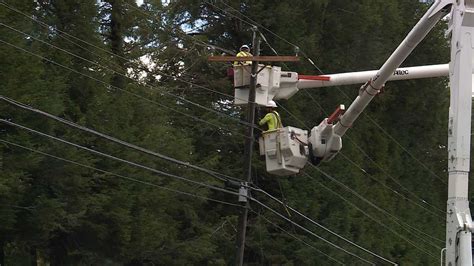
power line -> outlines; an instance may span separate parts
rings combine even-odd
[[[409,194],[415,198],[420,202],[430,207],[441,214],[446,214],[446,212],[428,202],[404,186],[392,176],[383,168],[375,161],[369,156],[365,156],[378,168],[392,181]],[[373,180],[377,180],[381,185],[393,191],[393,193],[397,194],[416,205],[428,212],[440,218],[445,219],[445,216],[440,215],[435,213],[431,210],[427,208],[419,203],[409,198],[397,191],[392,189],[387,185],[381,182],[374,178],[370,175],[360,166],[342,153],[340,154],[349,161],[356,167],[358,168]],[[363,151],[361,147],[357,145],[354,146],[365,155],[365,151]],[[355,144],[352,140],[350,141]]]
[[[385,184],[368,173],[353,161],[346,156],[342,152],[341,154],[342,156],[353,165],[366,174],[370,178],[384,187],[396,195],[423,209],[433,215],[440,218],[444,218],[444,216],[441,216],[428,209],[424,206],[413,200],[409,198]],[[366,153],[362,149],[362,148],[349,137],[347,135],[348,140],[354,145],[374,164],[388,177],[394,182],[414,197],[423,203],[431,207],[437,211],[441,213],[445,214],[445,212],[438,208],[432,205],[425,200],[421,198],[400,183],[387,172],[378,164]],[[299,122],[307,128],[310,128],[306,124],[288,111],[287,111],[290,115],[294,117]],[[283,107],[282,104],[278,106]]]
[[[418,200],[426,205],[427,205],[439,212],[445,214],[445,211],[442,210],[429,203],[411,191],[390,175],[377,163],[356,143],[352,139],[347,136],[348,139],[374,164],[381,170],[395,183],[417,199]],[[370,178],[390,190],[397,195],[422,208],[426,211],[438,217],[442,217],[436,214],[419,203],[394,190],[382,182],[375,178],[371,175],[368,175]],[[299,119],[288,110],[281,105],[278,105],[281,107],[299,122],[307,128],[310,129],[304,122]],[[312,96],[307,90],[304,90],[307,95],[311,100],[317,104],[322,111],[328,115],[323,108]],[[272,50],[276,55],[279,55],[277,51],[272,47],[263,34],[259,31],[262,38]],[[362,171],[367,174],[368,173],[364,170],[354,162],[345,156],[342,156],[352,164]],[[385,131],[378,124],[377,125],[381,130]],[[402,145],[401,147],[407,152],[408,152]],[[386,131],[385,134],[389,135]],[[395,142],[397,140],[393,139]],[[397,142],[398,146],[400,144]]]
[[[77,58],[83,60],[87,62],[103,68],[103,69],[112,71],[115,74],[117,74],[131,80],[131,81],[139,83],[140,82],[124,74],[107,67],[78,55],[50,43],[42,40],[24,32],[3,23],[0,23],[3,26],[18,33],[22,34],[53,48],[61,51]],[[261,129],[255,126],[230,115],[221,111],[210,108],[189,100],[183,97],[166,91],[160,90],[160,92],[176,98],[183,101],[205,110],[214,113],[218,115],[223,115],[245,126],[251,127],[256,129],[261,130]],[[181,79],[176,76],[171,75],[164,73],[158,73],[176,79]],[[153,85],[146,84],[151,90],[157,90]],[[199,87],[204,87],[190,82],[185,83]],[[127,60],[130,62],[132,60]]]
[[[237,10],[225,2],[226,1],[221,0],[222,3],[228,8],[232,10],[233,10],[241,15],[245,18],[252,22],[253,23],[250,23],[224,9],[221,8],[211,2],[212,1],[207,2],[216,8],[230,15],[247,24],[251,26],[257,26],[272,34],[274,36],[292,46],[298,51],[307,59],[309,63],[315,67],[320,73],[325,74],[306,53],[302,50],[301,50],[299,46],[289,41],[283,37],[254,20],[244,14],[238,10]]]
[[[184,177],[158,170],[130,161],[92,149],[70,142],[62,139],[27,127],[4,119],[0,119],[0,122],[12,126],[22,129],[41,136],[69,145],[104,157],[124,163],[146,170],[147,170],[160,175],[177,179],[197,185],[205,187],[214,190],[234,195],[239,196],[239,193],[205,183],[189,179]]]
[[[399,142],[392,136],[382,127],[372,118],[369,115],[365,114],[366,117],[380,130],[386,135],[393,141],[406,153],[420,165],[424,168],[431,174],[439,180],[446,184],[447,182],[432,170],[411,153]]]
[[[279,217],[297,227],[315,237],[335,248],[347,254],[357,258],[362,261],[368,263],[366,264],[374,265],[376,265],[359,256],[329,241],[313,232],[281,214],[253,197],[248,198],[266,209],[270,211]]]
[[[232,95],[205,87],[202,87],[202,89],[225,96],[241,100],[248,101],[248,99],[244,99],[236,97]],[[181,34],[193,40],[194,43],[200,42],[202,44],[207,46],[216,47],[215,45],[210,44],[206,43],[184,33]],[[142,10],[127,3],[125,3],[125,4],[134,9],[151,18],[156,21],[156,18],[150,14]],[[259,31],[260,35],[274,52],[278,55],[278,54],[274,48],[270,45],[263,34]],[[282,106],[279,106],[284,109],[288,112],[288,113],[294,117],[297,117],[293,115],[292,115],[289,110],[288,110]],[[223,48],[219,47],[218,48],[222,50]],[[256,103],[251,101],[250,101],[250,103]],[[38,40],[42,42],[44,41],[40,40]],[[226,50],[226,52],[230,52],[228,51]],[[180,31],[177,32],[181,33]],[[26,33],[21,32],[24,34]]]
[[[121,141],[109,136],[84,127],[78,125],[66,120],[60,118],[42,111],[32,108],[26,106],[22,104],[10,99],[6,97],[0,96],[0,99],[23,109],[31,111],[42,115],[60,122],[65,124],[82,130],[105,138],[112,141],[126,146],[131,147],[146,153],[156,155],[156,153],[146,150],[132,144]],[[105,173],[114,175],[123,178],[148,185],[152,185],[172,191],[187,195],[196,196],[195,194],[192,194],[174,190],[151,183],[134,179],[106,171],[96,168],[88,166],[72,161],[49,154],[28,148],[21,145],[3,140],[0,139],[0,141],[38,153],[60,160],[75,164],[84,167]],[[178,161],[168,157],[157,154],[160,158],[173,161],[173,162],[183,164],[182,161]],[[8,124],[22,128],[30,131],[29,129],[10,122],[6,124]],[[235,204],[219,201],[218,202],[234,206],[241,206]],[[217,201],[216,200],[205,197],[200,197],[208,200]],[[0,120],[0,122],[5,122],[4,120]],[[39,134],[44,136],[47,134]],[[187,163],[183,165],[189,166]],[[39,132],[32,131],[32,132],[37,133]],[[62,141],[60,142],[67,143]],[[72,146],[79,147],[74,145]],[[86,150],[90,151],[89,149]]]
[[[12,142],[0,138],[0,142],[1,142],[27,150],[31,152],[43,155],[52,158],[65,162],[72,164],[106,174],[115,176],[123,179],[142,184],[158,188],[172,192],[197,198],[215,202],[231,206],[242,207],[241,205],[236,204],[214,199],[194,193],[186,192],[179,190],[162,186],[157,184],[118,174],[108,171],[87,165],[71,160],[67,159],[47,153],[37,150]]]
[[[418,203],[403,195],[389,187],[385,184],[372,176],[373,175],[368,175],[371,179],[377,182],[381,185],[388,189],[392,192],[401,197],[409,201],[417,206],[422,208],[432,214],[443,219],[444,216],[437,215],[437,214]],[[392,177],[385,172],[383,168],[379,165],[355,143],[351,140],[359,149],[361,149],[364,154],[377,166],[386,174],[397,184],[408,192],[414,196],[422,202],[434,208],[438,211],[442,213],[446,213],[441,210],[431,205],[424,200],[420,198],[415,194],[406,188],[397,181]],[[354,162],[345,156],[343,156],[344,158],[360,169],[365,173],[367,174],[367,172],[360,167]],[[300,122],[307,127],[305,123],[300,120],[297,120]],[[427,235],[428,237],[432,237],[431,236],[424,233],[420,231],[421,233]],[[418,229],[412,227],[408,225],[410,227],[416,230]],[[438,239],[435,239],[440,241],[444,243],[445,242]],[[379,207],[374,204],[373,205],[378,208]],[[274,53],[278,54],[275,50]],[[267,40],[263,37],[265,41]],[[320,108],[324,111],[322,107]],[[290,115],[295,116],[291,114],[290,112]],[[369,202],[372,204],[370,201]]]
[[[224,127],[202,119],[193,115],[188,114],[155,101],[138,94],[121,88],[110,84],[104,81],[71,68],[63,65],[55,61],[42,56],[15,45],[0,39],[0,42],[13,47],[31,55],[66,69],[75,73],[91,79],[100,83],[108,87],[116,89],[145,101],[173,111],[207,124],[218,128],[219,129],[228,131],[244,137],[244,134],[237,132],[233,130],[227,129]]]
[[[322,174],[327,178],[336,183],[348,191],[352,194],[371,206],[380,212],[384,214],[393,218],[395,223],[396,223],[403,228],[408,231],[410,230],[406,229],[406,227],[407,227],[413,230],[418,233],[441,243],[444,243],[444,241],[427,234],[416,228],[400,220],[399,218],[380,207],[375,204],[358,193],[354,190],[349,187],[319,168],[311,164],[310,164],[313,168]],[[429,243],[427,244],[433,245],[430,241],[426,241]],[[437,246],[433,246],[438,248],[440,248]]]
[[[364,210],[359,207],[338,193],[337,193],[328,187],[323,184],[323,183],[318,181],[310,175],[306,173],[302,173],[306,176],[315,182],[320,186],[324,188],[333,194],[340,198],[349,205],[360,212],[365,216],[379,225],[385,229],[391,232],[396,236],[405,241],[420,251],[426,254],[435,259],[437,259],[436,255],[433,254],[426,249],[418,246],[418,245],[409,239],[397,232],[389,226],[388,226],[384,223],[373,217]],[[438,249],[440,249],[440,247],[436,246],[434,246]]]
[[[318,68],[318,70],[322,72],[314,63],[313,61],[308,58],[311,63],[317,68]],[[212,4],[212,3],[210,4],[214,6],[216,6]],[[219,7],[218,9],[220,9]],[[223,11],[225,11],[224,9]],[[227,11],[226,13],[228,13]],[[251,23],[250,25],[252,25]],[[424,202],[426,202],[425,200]],[[222,9],[221,8],[221,10],[222,10]],[[240,13],[240,12],[239,11],[239,13]],[[245,15],[244,14],[244,16],[245,16]],[[235,16],[234,15],[234,17],[235,17]],[[245,21],[244,20],[244,22],[245,22]],[[276,51],[275,50],[275,52],[276,52]],[[313,98],[313,100],[314,100],[314,99]],[[395,218],[396,218],[396,217],[395,216]],[[424,233],[423,232],[423,234],[424,234]]]
[[[220,112],[210,108],[202,106],[196,103],[171,93],[164,91],[162,92],[171,96],[176,97],[180,99],[189,103],[205,109],[212,112],[225,115],[243,125],[255,127],[253,125],[249,125],[244,121],[238,119],[222,112]],[[109,54],[117,57],[127,61],[128,62],[133,63],[133,61],[129,59],[119,55],[117,55],[107,50],[76,37],[58,29],[54,30],[62,34],[61,37],[65,35],[70,37],[77,41],[84,43]],[[36,19],[29,15],[10,6],[3,2],[0,2],[0,4],[28,18],[44,27],[49,30],[52,29],[50,25]],[[188,84],[194,86],[204,89],[209,89],[205,87],[188,81],[187,81],[176,76],[171,75],[158,70],[155,70],[158,74],[172,78]],[[97,63],[73,54],[70,52],[61,48],[60,49],[64,52],[66,52],[81,59],[97,65],[114,72],[127,78],[137,82],[137,81],[125,75],[107,67],[101,65]],[[47,42],[41,40],[25,33],[15,29],[17,31],[28,36],[44,43],[48,45],[55,46]],[[93,52],[79,45],[81,48],[94,54]],[[151,89],[155,89],[153,86],[149,85]],[[1,24],[5,25],[4,23]],[[74,44],[78,45],[77,43]]]
[[[26,105],[4,96],[0,95],[0,100],[1,100],[14,106],[43,116],[61,123],[74,128],[90,133],[113,142],[127,147],[141,152],[146,154],[154,156],[164,160],[200,171],[210,175],[222,181],[228,181],[231,179],[236,181],[240,181],[239,179],[235,178],[201,167],[170,157],[154,151],[149,150],[127,142],[121,140],[111,136],[94,130],[77,124],[73,122],[67,120],[56,116],[46,112]]]
[[[345,159],[367,175],[367,176],[381,185],[396,195],[423,209],[429,213],[439,218],[446,218],[443,216],[441,216],[428,209],[422,205],[415,201],[409,198],[385,184],[368,173],[353,161],[343,154],[341,153],[344,159]],[[389,174],[366,153],[362,149],[360,146],[347,136],[348,139],[374,164],[387,176],[394,182],[413,196],[425,204],[444,214],[445,212],[438,208],[432,205],[425,200],[421,198],[407,188],[405,187]],[[310,128],[306,124],[290,112],[286,111],[305,127]],[[278,106],[283,107],[282,104]]]
[[[291,237],[302,243],[311,248],[320,254],[341,265],[345,265],[344,263],[340,261],[321,251],[309,243],[300,238],[293,234],[292,234],[280,226],[276,224],[271,221],[266,217],[258,213],[252,209],[250,209],[251,212],[255,214],[259,217],[263,218],[267,223],[272,225]]]
[[[285,208],[289,209],[313,224],[319,227],[335,236],[356,247],[382,260],[391,264],[396,265],[396,263],[389,260],[367,249],[348,239],[340,235],[319,223],[310,218],[292,207],[273,196],[267,192],[261,189],[254,189],[254,190],[262,193],[269,197],[273,200],[284,206]]]
[[[246,18],[253,23],[252,24],[229,12],[225,10],[218,7],[211,2],[208,3],[217,8],[238,19],[243,22],[253,26],[255,24],[269,32],[275,36],[293,46],[298,47],[298,46],[290,42],[284,38],[270,30],[254,20],[243,14],[238,10],[227,4],[222,0],[220,1],[229,8],[237,12],[241,15]],[[446,183],[446,181],[437,175],[417,158],[413,155],[397,141],[390,134],[384,130],[382,128],[375,120],[371,119],[369,115],[365,115],[380,129],[382,129],[382,132],[388,136],[399,146],[416,161],[433,175],[444,183]],[[324,75],[325,74],[303,51],[301,51],[302,53],[314,67]],[[341,89],[337,87],[337,88],[347,99],[352,100]]]
[[[398,181],[390,175],[377,163],[356,143],[349,137],[347,137],[353,144],[358,149],[374,164],[391,179],[395,183],[417,199],[423,203],[444,214],[446,212],[434,206],[414,193],[404,186]],[[370,117],[366,115],[375,125],[387,135],[406,152],[409,152],[399,143],[387,132]],[[307,90],[304,90],[307,95],[312,101],[316,103],[321,110],[327,115],[329,115],[318,102],[312,96]],[[423,206],[416,202],[415,202],[401,194],[395,191],[392,191],[399,195],[428,211],[434,214],[434,213],[430,211]],[[368,173],[360,167],[351,160],[345,156],[346,159],[365,173]],[[385,186],[391,190],[393,190],[378,180],[369,175],[369,177],[384,186]],[[350,98],[343,91],[338,88],[340,92],[342,92],[350,101]],[[263,37],[264,41],[271,47],[267,40]],[[423,165],[420,160],[420,164],[430,171],[424,164]],[[278,55],[278,53],[273,49],[275,54]],[[300,119],[299,121],[304,124]]]
[[[212,47],[217,49],[217,48],[231,54],[235,54],[235,52],[227,50],[221,47],[216,46],[212,44],[207,43],[197,39],[187,34],[183,33],[178,29],[177,30],[178,34],[179,33],[183,36],[185,36],[191,40],[195,44]],[[257,102],[248,101],[248,99],[244,99],[242,98],[236,97],[233,95],[215,90],[211,89],[212,88],[203,87],[202,89],[225,96],[239,100],[246,101],[250,103],[255,103]],[[143,14],[147,16],[156,21],[156,17],[142,10],[127,3],[126,4],[134,9],[138,10]]]

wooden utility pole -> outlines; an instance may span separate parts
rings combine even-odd
[[[255,115],[255,93],[257,81],[258,61],[252,61],[250,85],[249,86],[249,93],[247,115],[247,121],[249,126],[247,128],[244,151],[244,177],[247,181],[247,184],[251,182],[252,177],[252,173],[251,169],[252,165],[252,157],[254,141],[254,128],[249,125],[254,125]],[[243,265],[245,245],[247,222],[249,206],[249,202],[247,198],[244,203],[245,208],[243,208],[239,216],[239,221],[236,242],[236,261],[235,265],[239,266]],[[252,44],[254,56],[259,56],[260,51],[260,41],[256,31],[258,30],[254,26],[253,31],[253,39]],[[247,190],[247,194],[251,192]],[[246,189],[247,187],[241,189]]]
[[[248,213],[250,205],[248,199],[250,195],[249,185],[252,180],[252,173],[251,169],[252,165],[252,158],[254,143],[254,133],[255,117],[256,105],[255,100],[256,96],[257,76],[259,72],[259,62],[296,62],[300,59],[296,56],[260,56],[260,40],[257,34],[257,28],[253,26],[253,38],[252,42],[253,52],[253,56],[248,57],[226,56],[209,56],[208,61],[213,62],[252,61],[251,70],[251,74],[249,86],[249,93],[247,111],[247,121],[249,126],[247,127],[244,151],[243,175],[243,180],[247,180],[240,183],[236,182],[228,185],[235,188],[239,188],[239,200],[244,206],[239,215],[239,219],[238,230],[236,240],[236,244],[235,265],[239,266],[243,266],[247,223]]]

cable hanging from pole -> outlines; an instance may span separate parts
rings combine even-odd
[[[5,24],[0,22],[0,26],[1,25],[9,29],[33,39],[44,44],[68,54],[77,58],[85,61],[89,63],[93,64],[106,70],[108,70],[115,74],[122,76],[125,78],[129,79],[134,82],[139,82],[133,78],[128,76],[125,74],[112,69],[102,65],[98,63],[82,57],[78,55],[45,41],[44,41],[24,32],[18,30]],[[220,116],[224,115],[225,116],[245,126],[255,128],[259,130],[259,128],[251,124],[245,122],[239,119],[221,111],[216,110],[202,105],[189,100],[181,96],[165,91],[159,90],[160,92],[188,103],[197,107],[216,114]],[[153,85],[146,84],[145,88],[147,87],[153,90],[157,90],[158,91],[156,87],[152,86]],[[171,75],[164,73],[160,73],[166,76],[180,79],[176,76]],[[203,86],[188,82],[186,82],[194,86],[201,87]]]
[[[116,143],[152,156],[154,156],[167,161],[197,170],[201,171],[222,181],[230,181],[228,180],[240,181],[239,179],[235,178],[201,167],[170,157],[154,151],[149,150],[127,142],[121,140],[111,136],[94,130],[77,124],[73,122],[67,120],[56,116],[46,112],[26,105],[4,96],[0,95],[0,100],[5,102],[16,107],[38,114],[66,125],[92,134]]]
[[[111,141],[128,147],[160,158],[169,161],[195,169],[196,169],[211,175],[223,181],[229,181],[216,175],[217,173],[210,170],[195,166],[185,162],[178,160],[172,158],[137,146],[120,140],[110,136],[82,126],[40,110],[30,107],[6,97],[0,95],[0,100],[1,100],[19,108],[33,112],[70,126],[106,139]],[[265,191],[259,188],[253,190],[261,192],[270,197],[299,215],[340,238],[373,255],[378,256],[377,254],[371,252],[343,237],[334,232],[309,218],[298,211],[279,200]],[[385,260],[382,256],[381,259]]]
[[[263,29],[267,31],[278,38],[294,47],[298,47],[298,51],[306,58],[307,58],[310,63],[323,75],[325,74],[314,62],[309,56],[295,44],[275,33],[261,24],[250,18],[238,10],[237,10],[226,3],[225,1],[221,0],[222,3],[229,8],[235,11],[241,15],[245,18],[252,22],[251,23],[223,9],[218,7],[214,3],[209,3],[218,9],[243,22],[249,25],[256,25]],[[390,135],[384,130],[381,131],[385,134],[399,146],[411,157],[431,174],[441,181],[441,182],[446,183],[446,181],[440,177],[430,169],[415,156],[411,153]],[[377,127],[381,128],[376,121],[371,118],[366,113],[366,115]],[[346,98],[350,99],[340,88],[336,87],[342,94],[346,96]],[[303,90],[308,94],[307,90]]]
[[[385,187],[396,194],[398,196],[403,197],[403,198],[420,207],[434,215],[439,216],[430,210],[402,194],[394,190],[378,180],[369,175],[370,178],[374,180],[381,185]],[[446,213],[445,212],[431,205],[425,201],[409,190],[389,175],[390,180],[391,178],[394,182],[416,198],[418,199],[425,204],[436,209],[438,211],[442,213]],[[297,118],[293,115],[287,110],[283,106],[279,105],[281,107],[289,113],[290,115],[294,117],[308,129],[310,128],[302,121]],[[278,55],[278,52],[274,50],[270,44],[266,39],[263,34],[259,31],[260,34],[264,40],[272,49],[275,54]],[[354,162],[345,156],[343,156],[345,159],[352,163],[352,164],[357,166]],[[375,163],[365,152],[364,153],[371,161]],[[358,145],[351,140],[354,144],[354,145],[361,149]],[[324,112],[324,109],[318,104],[318,105]],[[316,100],[312,97],[310,98],[314,101]],[[383,170],[380,166],[378,167],[382,170]],[[359,169],[364,170],[359,167],[358,166]],[[307,91],[305,93],[309,94]],[[366,173],[365,170],[364,173]]]
[[[220,129],[232,132],[238,135],[245,136],[239,132],[235,132],[222,126],[217,125],[213,123],[195,116],[191,115],[170,107],[162,104],[158,102],[145,97],[141,95],[121,88],[110,84],[109,83],[71,68],[63,65],[55,61],[34,53],[24,49],[18,46],[5,41],[0,38],[0,43],[2,43],[13,47],[31,55],[39,58],[46,61],[58,66],[66,69],[82,76],[89,78],[102,84],[108,87],[113,88],[148,102],[162,107],[192,118]]]
[[[100,156],[127,164],[133,166],[164,176],[169,177],[190,183],[208,188],[212,190],[234,195],[239,197],[239,193],[232,191],[219,187],[214,186],[203,182],[197,181],[187,178],[172,174],[159,170],[130,161],[111,155],[92,149],[88,148],[66,140],[32,129],[27,127],[4,119],[0,119],[0,123],[2,123],[36,134],[50,139],[56,141],[90,152]]]
[[[331,189],[326,186],[322,183],[316,180],[310,175],[306,173],[304,173],[307,177],[313,180],[320,186],[324,188],[335,195],[341,199],[349,205],[360,212],[365,216],[379,225],[392,233],[396,236],[405,241],[417,249],[425,254],[429,255],[431,257],[436,259],[436,255],[435,255],[427,250],[427,249],[420,247],[415,243],[409,239],[404,236],[400,234],[384,223],[373,217],[353,203],[348,200],[338,193],[335,192]],[[436,247],[437,250],[440,247]]]
[[[320,254],[341,265],[345,265],[344,263],[325,253],[315,247],[309,243],[300,238],[293,234],[289,232],[280,226],[271,221],[266,217],[258,213],[252,209],[250,209],[251,212],[255,214],[259,217],[263,218],[267,223],[277,228],[286,234],[309,247],[313,249]]]
[[[394,215],[381,208],[374,203],[364,197],[349,187],[328,174],[319,168],[311,164],[312,167],[326,177],[337,184],[342,187],[361,200],[385,215],[386,215],[393,218],[395,223],[402,227],[403,228],[408,231],[412,230],[422,235],[432,239],[441,243],[444,243],[444,241],[440,239],[434,237],[426,233],[425,233],[418,229],[404,222]],[[426,241],[428,244],[433,245],[430,241]],[[438,246],[434,246],[434,247],[439,248]],[[409,229],[406,228],[408,227]]]
[[[443,214],[447,213],[446,212],[434,206],[414,193],[404,186],[394,178],[390,175],[379,165],[363,150],[360,146],[347,136],[348,139],[372,162],[381,170],[394,182],[408,193],[424,204]],[[385,187],[390,190],[398,196],[402,197],[407,200],[421,208],[438,217],[445,218],[438,215],[424,206],[417,202],[416,202],[397,191],[394,190],[370,175],[367,175],[372,179],[381,185]],[[271,45],[264,36],[262,32],[259,32],[262,38],[272,50],[277,56],[278,53]],[[310,128],[302,121],[297,118],[283,106],[278,105],[286,111],[292,116],[296,118],[300,123],[308,129]],[[310,95],[308,91],[305,91],[308,96],[314,101],[323,112],[325,112],[321,105]],[[344,158],[354,165],[367,174],[362,168],[358,166],[350,159],[343,155]],[[377,125],[380,129],[384,131],[378,124]],[[407,153],[408,151],[402,147]],[[396,142],[395,138],[392,140]],[[370,118],[374,123],[375,121]]]
[[[370,265],[375,265],[375,264],[341,247],[318,235],[310,230],[299,224],[290,219],[263,203],[253,197],[250,197],[250,200],[256,203],[275,214],[276,215],[280,218],[288,222],[309,234],[317,238],[335,248],[347,254],[357,258],[362,261]]]
[[[344,237],[340,235],[319,223],[310,218],[282,201],[273,196],[267,192],[261,189],[252,189],[263,194],[269,197],[273,200],[277,202],[300,216],[306,220],[319,227],[337,237],[352,245],[357,248],[358,248],[363,251],[386,262],[396,265],[397,264],[393,262],[367,249]]]
[[[236,204],[232,203],[211,198],[194,193],[181,191],[176,189],[170,188],[153,183],[122,175],[101,169],[87,165],[71,160],[34,149],[9,141],[0,138],[0,141],[9,145],[24,149],[25,150],[52,158],[58,160],[72,164],[85,168],[99,172],[109,175],[115,176],[123,179],[142,184],[162,189],[168,191],[192,197],[206,200],[227,205],[241,208],[243,206]]]

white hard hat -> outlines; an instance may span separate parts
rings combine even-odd
[[[272,107],[276,108],[277,107],[277,103],[276,105],[275,101],[271,100],[269,102],[268,100],[267,107]]]
[[[249,46],[247,45],[242,45],[240,48],[240,50],[246,49],[250,50]]]

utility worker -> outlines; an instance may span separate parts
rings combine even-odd
[[[259,125],[261,126],[265,124],[267,124],[268,130],[264,131],[265,132],[273,131],[279,128],[283,128],[280,116],[276,110],[277,105],[276,104],[273,100],[270,100],[267,105],[267,113],[264,118],[263,118],[259,121]]]
[[[240,52],[235,56],[240,57],[249,57],[254,56],[250,53],[250,49],[248,45],[242,45],[240,48]],[[234,61],[234,66],[241,65],[251,65],[252,63],[252,61]]]

